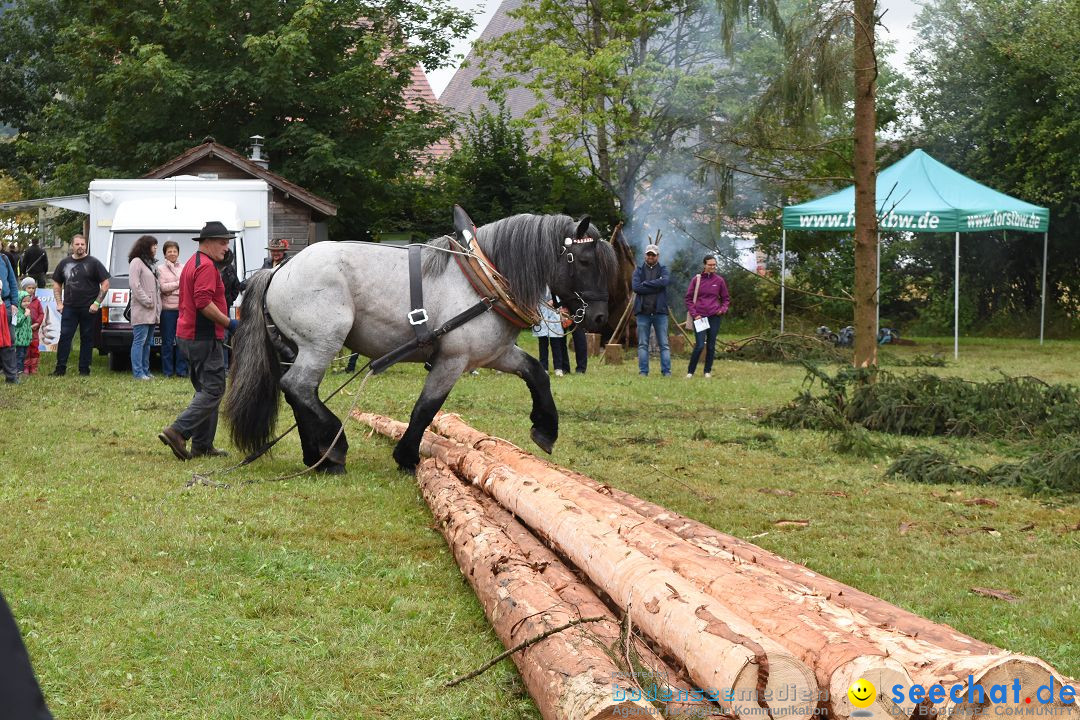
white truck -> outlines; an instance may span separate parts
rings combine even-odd
[[[267,255],[269,234],[268,219],[270,188],[264,180],[217,180],[186,176],[164,179],[101,179],[92,181],[89,187],[89,251],[102,262],[111,275],[110,288],[102,307],[100,333],[95,336],[95,345],[101,353],[109,353],[109,369],[119,370],[128,366],[132,333],[130,323],[122,316],[129,297],[128,272],[128,254],[135,241],[145,233],[157,237],[159,258],[165,241],[172,240],[179,244],[181,265],[195,253],[197,244],[193,239],[206,222],[216,219],[238,235],[232,243],[238,277],[243,281],[260,268]],[[155,330],[154,346],[160,346],[160,336]]]

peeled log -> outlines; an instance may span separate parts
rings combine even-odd
[[[525,556],[500,525],[493,522],[467,486],[444,465],[430,459],[422,462],[416,473],[420,488],[461,568],[476,593],[497,635],[507,648],[582,617],[581,609],[566,604],[542,577],[542,568],[537,561]],[[530,693],[545,720],[599,720],[623,716],[628,711],[639,715],[652,709],[648,702],[613,699],[612,679],[619,670],[598,643],[597,634],[618,638],[620,628],[612,616],[608,621],[570,627],[512,655]]]
[[[662,527],[644,520],[642,516],[556,468],[506,444],[492,443],[451,414],[437,417],[432,427],[518,469],[544,487],[589,513],[615,531],[626,543],[649,558],[673,570],[726,608],[727,614],[737,616],[777,642],[814,671],[819,686],[826,689],[830,717],[845,720],[858,710],[850,701],[846,690],[862,677],[880,688],[911,687],[911,679],[903,665],[874,643],[838,626],[847,622],[850,613],[761,585],[744,573],[741,566],[703,551]],[[889,694],[881,692],[867,712],[873,718],[909,717],[915,706],[914,702],[893,703]],[[845,615],[838,624],[835,614]]]
[[[546,585],[542,592],[551,591],[551,608],[559,604],[578,617],[607,617],[606,622],[594,623],[583,629],[585,634],[600,641],[605,647],[614,648],[620,643],[621,626],[606,605],[548,548],[525,527],[492,499],[455,475],[456,485],[441,478],[450,471],[442,464],[432,470],[429,463],[439,463],[429,459],[427,473],[439,473],[438,486],[447,495],[442,506],[453,512],[466,507],[472,513],[477,505],[483,522],[499,531],[509,540],[510,546],[502,548],[507,558],[515,550],[532,571],[538,574],[538,580]],[[703,701],[690,702],[691,688],[678,674],[648,648],[639,642],[634,647],[643,666],[670,687],[673,699],[666,703],[667,716],[704,717],[714,707]],[[605,654],[594,661],[594,676],[619,672],[619,676],[609,676],[608,698],[612,695],[611,686],[617,679],[623,688],[634,683],[634,678],[623,671]],[[422,489],[432,485],[426,474],[418,474]],[[428,492],[424,490],[425,498],[433,508]]]
[[[1067,681],[1039,658],[1012,654],[963,634],[947,625],[936,623],[794,563],[739,538],[731,536],[625,492],[603,485],[584,475],[565,470],[533,456],[510,443],[475,430],[452,414],[440,414],[431,426],[439,432],[532,474],[555,471],[607,496],[713,556],[736,565],[737,569],[766,590],[775,590],[802,605],[814,605],[812,612],[825,616],[836,629],[853,637],[861,635],[904,667],[912,680],[928,688],[935,684],[964,686],[966,700],[969,675],[987,691],[992,685],[1010,685],[1007,703],[956,703],[948,699],[937,706],[941,711],[968,715],[998,714],[1032,707],[1024,701],[1033,698],[1041,685],[1053,686],[1056,698]],[[831,703],[838,714],[847,715],[852,709],[845,696],[837,698],[840,682],[829,682]],[[891,701],[882,702],[881,688],[901,683],[865,676],[879,688],[877,711],[887,710]],[[1048,705],[1074,720],[1080,713],[1076,704],[1066,705],[1056,702]],[[753,597],[752,593],[734,592],[740,602]],[[1011,683],[1020,680],[1020,690],[1015,695]],[[821,668],[811,661],[817,671],[821,680]],[[807,612],[795,613],[806,620]],[[907,715],[910,704],[901,706]],[[786,635],[787,648],[794,649]]]
[[[721,708],[733,714],[737,707],[723,697],[757,698],[756,706],[766,707],[777,717],[811,717],[820,695],[812,671],[775,642],[766,637],[670,569],[629,547],[610,527],[535,482],[484,454],[426,432],[421,443],[421,452],[437,457],[497,500],[577,566],[622,609],[628,609],[635,626],[682,663],[696,686],[721,694]],[[355,412],[353,417],[392,437],[399,437],[406,426],[388,418]]]

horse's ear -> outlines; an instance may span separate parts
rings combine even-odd
[[[459,240],[470,238],[475,234],[475,225],[464,209],[455,204],[453,208],[454,226],[456,234]]]
[[[575,236],[578,240],[587,237],[588,231],[591,224],[591,219],[589,215],[584,215],[579,222]]]

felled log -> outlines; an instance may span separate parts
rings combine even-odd
[[[847,611],[849,615],[834,613],[840,628],[874,637],[873,641],[903,663],[913,682],[927,688],[938,685],[948,688],[954,685],[963,686],[964,701],[959,703],[947,698],[937,705],[938,714],[969,718],[993,704],[993,713],[1004,716],[1029,710],[1041,686],[1053,687],[1054,698],[1061,698],[1061,688],[1070,683],[1040,658],[1015,654],[968,636],[945,624],[936,622],[905,610],[754,545],[618,489],[601,486],[614,499],[707,552],[741,563],[742,571],[764,584],[774,586],[786,593]],[[987,691],[994,686],[1009,686],[1009,691],[1001,701],[969,702],[969,698],[978,699],[977,693],[969,692],[969,676],[971,686],[978,685]],[[1080,707],[1054,702],[1044,706],[1061,718],[1080,718]],[[598,486],[595,480],[576,474],[585,483]],[[1014,691],[1013,682],[1019,680],[1019,688]]]
[[[825,681],[822,674],[837,673],[841,666],[823,665],[820,657],[836,657],[836,648],[815,650],[822,640],[840,634],[850,643],[860,638],[892,661],[873,667],[890,671],[879,677],[864,676],[880,689],[874,714],[897,711],[881,689],[914,682],[928,689],[935,685],[964,687],[961,703],[947,697],[937,704],[939,712],[974,714],[983,707],[968,690],[969,679],[986,690],[995,685],[1011,687],[1003,701],[991,701],[999,714],[1029,706],[1041,686],[1051,687],[1057,699],[1067,681],[1041,659],[1011,654],[814,572],[759,547],[584,476],[552,465],[505,441],[478,432],[453,415],[442,414],[431,425],[437,431],[521,468],[532,476],[553,478],[558,488],[559,475],[605,495],[693,545],[714,560],[686,557],[667,535],[640,528],[630,517],[623,535],[639,537],[639,544],[655,543],[655,557],[665,557],[684,576],[701,581],[706,590],[716,586],[709,581],[709,572],[719,572],[717,562],[733,567],[742,579],[737,588],[730,584],[723,587],[756,624],[814,667],[823,686],[829,688],[833,715],[846,716],[853,710],[844,692],[843,678],[857,673],[857,664]],[[805,622],[800,630],[783,632],[784,619],[772,617],[780,608]],[[1046,704],[1062,714],[1080,716],[1076,706],[1056,702]],[[910,702],[899,705],[906,716],[913,707]],[[894,675],[896,661],[906,673]],[[1013,691],[1012,682],[1019,681],[1019,690]]]
[[[622,658],[629,654],[623,645],[622,628],[607,606],[550,549],[545,546],[523,525],[488,496],[451,473],[445,465],[430,459],[424,461],[418,474],[420,486],[449,543],[453,547],[448,524],[461,518],[461,512],[468,513],[499,546],[499,560],[488,568],[480,564],[480,570],[495,574],[494,580],[500,587],[500,604],[509,604],[520,610],[520,598],[510,592],[510,582],[502,579],[497,572],[524,563],[529,571],[525,578],[535,581],[537,594],[529,597],[547,596],[549,608],[560,608],[559,612],[581,618],[604,617],[604,622],[592,623],[581,631],[594,643],[581,649],[578,666],[591,657],[588,670],[594,678],[607,683],[607,699],[612,699],[615,681],[628,693],[632,685],[644,698],[662,700],[665,696],[661,688],[642,687],[642,673],[655,685],[667,685],[665,711],[668,716],[691,715],[700,717],[708,714],[709,704],[703,701],[691,702],[692,689],[674,669],[640,642],[634,645],[632,659],[619,664],[611,660],[610,653],[614,651]],[[586,672],[565,663],[543,665],[547,673],[558,673],[565,677],[574,672]],[[545,624],[551,624],[553,619],[548,612],[544,617]],[[640,667],[624,668],[639,661]],[[604,652],[596,656],[597,647]]]
[[[775,716],[810,716],[820,697],[813,672],[773,640],[765,636],[669,568],[628,546],[609,525],[595,518],[588,508],[578,508],[544,487],[485,454],[429,432],[421,440],[421,452],[438,458],[499,502],[568,559],[615,602],[652,641],[683,664],[696,686],[715,692],[724,711],[734,715],[770,712]],[[393,438],[403,434],[406,425],[387,418],[364,413],[354,413],[354,418]]]
[[[621,716],[629,709],[635,714],[646,713],[651,706],[642,700],[614,699],[611,682],[620,672],[597,638],[619,638],[619,625],[599,602],[585,608],[566,603],[544,578],[548,558],[536,558],[523,551],[511,535],[521,538],[521,533],[495,520],[478,500],[474,492],[443,464],[430,459],[422,461],[417,473],[418,484],[465,577],[470,582],[500,640],[508,649],[542,633],[598,612],[608,620],[567,628],[511,656],[545,720],[597,720]]]
[[[766,636],[772,638],[815,672],[818,685],[828,691],[827,702],[831,717],[844,720],[860,709],[851,704],[847,691],[850,686],[862,677],[878,687],[910,687],[912,680],[902,664],[877,645],[835,622],[833,609],[761,585],[743,573],[741,567],[707,553],[592,488],[507,443],[496,442],[464,424],[457,416],[442,414],[431,425],[438,432],[464,443],[518,469],[540,484],[576,506],[593,512],[597,520],[605,523],[632,548],[672,570],[724,606],[728,615],[737,616]],[[887,693],[880,693],[868,713],[879,718],[910,716],[916,703],[894,704]]]

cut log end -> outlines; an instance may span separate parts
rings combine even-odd
[[[736,677],[733,686],[733,701],[730,708],[732,714],[742,717],[757,720],[765,720],[767,717],[762,708],[762,700],[769,709],[771,716],[777,720],[788,718],[812,718],[820,698],[816,679],[806,665],[783,653],[770,653],[767,682],[763,692],[759,691],[759,664],[747,663]]]
[[[880,657],[862,657],[850,663],[841,670],[835,673],[829,690],[832,710],[835,717],[877,720],[907,720],[915,710],[915,704],[906,700],[912,682],[911,677],[900,663],[892,659]],[[848,692],[851,685],[861,679],[868,681],[876,690],[876,697],[873,704],[866,708],[859,708],[852,704]],[[900,704],[893,702],[892,688],[899,686],[903,689],[905,701]]]
[[[965,720],[977,718],[988,720],[994,718],[1016,716],[1047,716],[1059,720],[1080,720],[1080,706],[1075,702],[1066,706],[1060,702],[1062,687],[1069,683],[1047,664],[1038,658],[1023,656],[1009,656],[974,675],[975,683],[983,689],[984,700],[980,702],[979,694],[968,687],[964,689],[963,702],[956,703],[949,700],[945,706],[949,716]],[[1005,692],[992,698],[990,690],[996,686],[1005,687]],[[1053,696],[1048,698],[1048,688],[1053,688]]]

